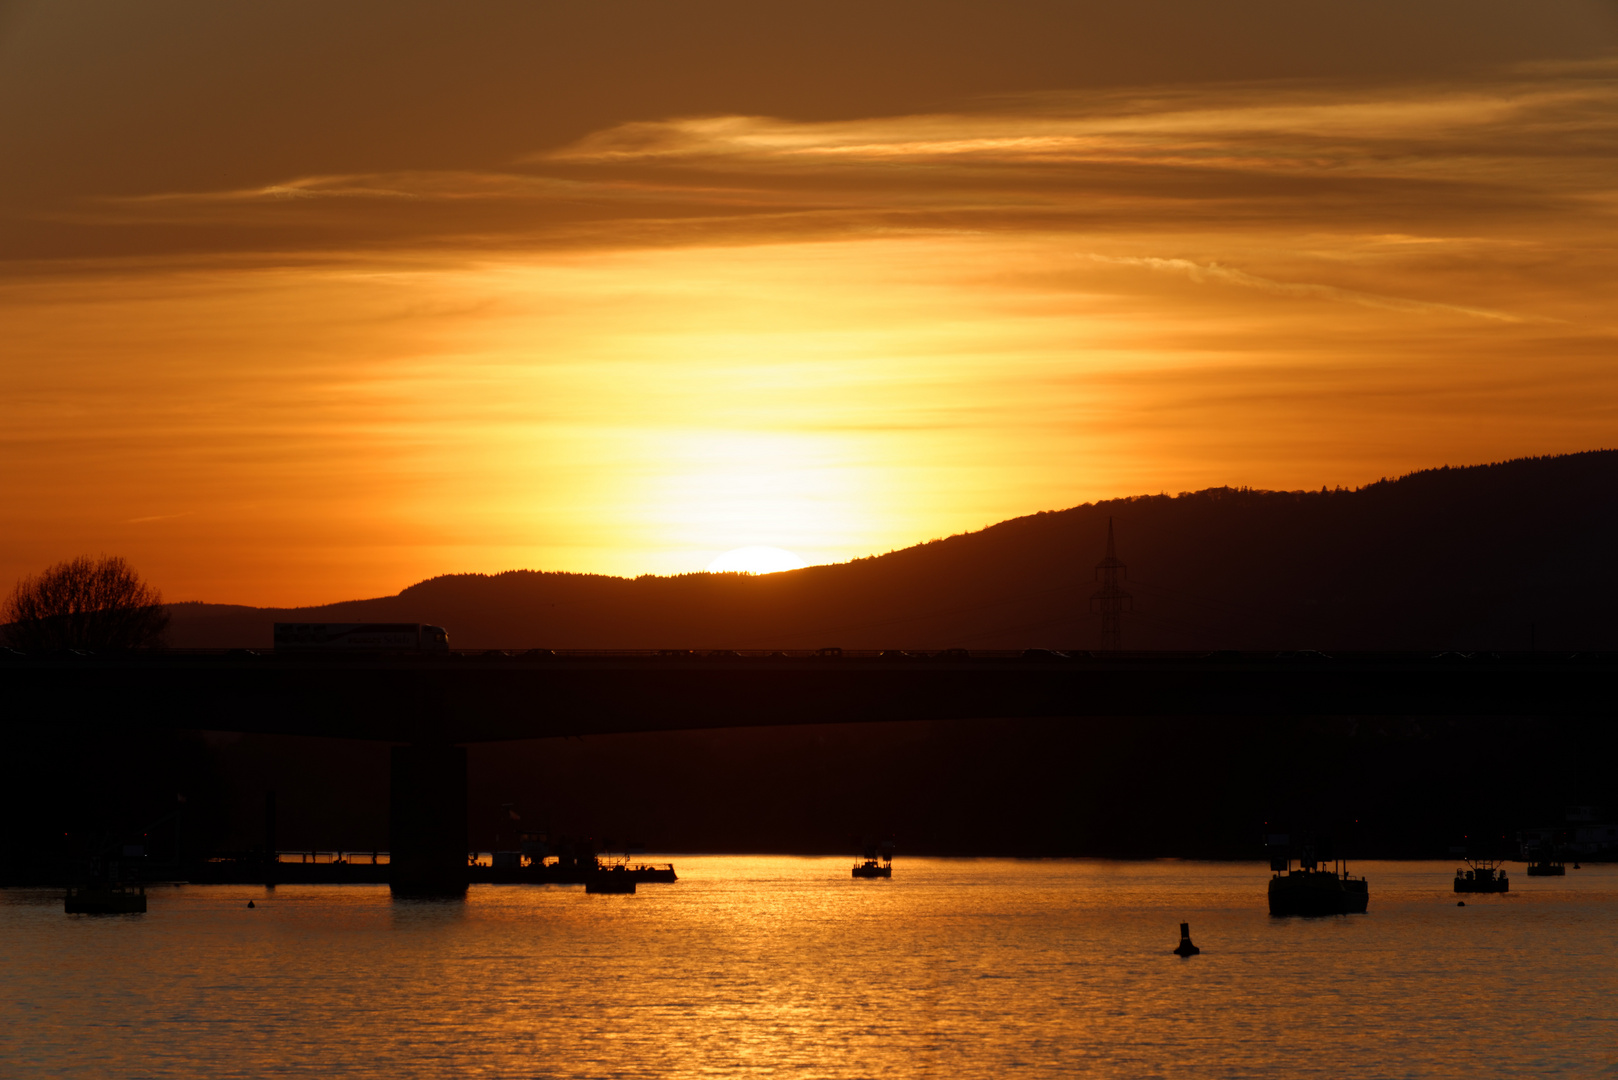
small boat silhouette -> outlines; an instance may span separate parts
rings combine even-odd
[[[1533,877],[1554,876],[1565,876],[1566,868],[1563,859],[1557,854],[1541,849],[1536,849],[1530,852],[1526,874]]]
[[[852,873],[853,878],[892,878],[892,861],[894,846],[893,841],[885,841],[879,845],[868,844],[865,850],[864,859],[853,866]]]
[[[1467,870],[1457,869],[1453,887],[1455,893],[1504,893],[1509,891],[1509,882],[1503,866],[1499,860],[1484,858],[1467,858],[1466,863],[1472,868]]]
[[[585,877],[586,894],[636,894],[636,876],[624,863],[611,866],[600,867]]]
[[[1328,870],[1316,856],[1312,845],[1305,845],[1297,860],[1278,854],[1271,855],[1271,868],[1274,872],[1268,887],[1269,910],[1272,916],[1312,916],[1363,913],[1368,909],[1368,882],[1364,877],[1355,878],[1347,872],[1346,860],[1333,860],[1333,867]],[[1295,860],[1299,864],[1295,870],[1291,865]]]
[[[67,890],[64,902],[65,914],[134,914],[147,912],[147,902],[143,884],[115,882],[93,882],[71,886]]]

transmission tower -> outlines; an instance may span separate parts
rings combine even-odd
[[[1101,647],[1103,651],[1118,651],[1121,647],[1121,633],[1122,615],[1126,601],[1132,606],[1132,596],[1120,586],[1120,577],[1127,577],[1127,567],[1116,555],[1113,521],[1109,518],[1105,558],[1095,566],[1095,576],[1101,580],[1101,587],[1091,595],[1092,610],[1099,610],[1101,618]]]

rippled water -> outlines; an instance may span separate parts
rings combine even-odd
[[[65,917],[57,893],[0,891],[0,1076],[149,1077],[379,1076],[647,1077],[800,1075],[806,1077],[1191,1076],[1618,1076],[1618,867],[1587,867],[1560,880],[1513,875],[1512,894],[1454,904],[1450,864],[1356,864],[1372,881],[1369,914],[1322,919],[1270,919],[1265,909],[1262,865],[900,859],[892,881],[851,881],[845,859],[678,858],[679,884],[643,887],[635,897],[587,896],[580,887],[473,887],[464,902],[395,902],[375,887],[184,887],[153,890],[146,916]],[[1184,961],[1169,953],[1186,919],[1203,954]]]

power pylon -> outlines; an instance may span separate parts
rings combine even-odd
[[[1121,647],[1122,614],[1127,601],[1132,608],[1132,596],[1120,586],[1120,577],[1127,577],[1127,566],[1117,557],[1112,518],[1109,519],[1105,558],[1095,566],[1095,574],[1102,582],[1102,586],[1091,595],[1091,610],[1099,610],[1101,618],[1101,647],[1103,651],[1118,651]]]

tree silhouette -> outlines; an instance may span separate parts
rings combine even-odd
[[[115,556],[80,556],[19,580],[0,612],[0,639],[12,647],[26,650],[139,648],[160,646],[170,618],[159,591],[146,584],[124,558]]]

